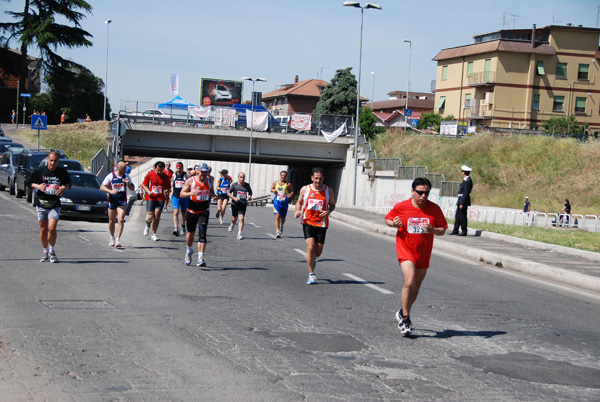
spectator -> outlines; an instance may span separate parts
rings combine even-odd
[[[66,120],[66,116],[64,111],[63,111],[60,118],[61,124],[64,124]]]
[[[561,226],[568,226],[569,224],[569,220],[571,212],[571,205],[568,199],[564,199],[564,207],[560,210],[559,215],[559,221]]]
[[[86,114],[85,122],[91,122],[91,118],[90,118],[89,114]]]
[[[525,217],[525,226],[528,226],[530,221],[530,204],[528,196],[525,196],[524,199],[525,200],[523,209],[523,213]]]
[[[15,110],[12,110],[11,117],[11,124],[15,124]]]

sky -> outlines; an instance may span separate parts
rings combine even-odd
[[[179,96],[193,103],[198,103],[201,77],[236,80],[244,76],[265,78],[268,82],[257,82],[254,90],[266,93],[293,82],[296,75],[302,80],[321,78],[329,82],[338,69],[352,67],[353,74],[358,74],[361,11],[357,8],[343,6],[344,0],[161,0],[87,0],[94,10],[80,23],[92,36],[93,47],[58,50],[61,55],[82,64],[104,80],[107,56],[107,19],[113,20],[108,27],[108,99],[114,112],[125,101],[165,102],[173,97],[170,93],[170,73],[179,73]],[[538,26],[574,24],[593,28],[598,26],[599,0],[500,0],[422,0],[418,1],[374,0],[383,10],[364,9],[361,87],[361,96],[378,101],[387,99],[390,91],[406,91],[409,67],[409,45],[404,39],[411,40],[410,65],[410,91],[429,92],[436,73],[436,64],[432,59],[440,50],[472,43],[474,35],[504,29],[530,29],[534,23]],[[0,10],[23,10],[24,0],[0,1]],[[244,83],[244,99],[249,100],[253,84]],[[1,13],[0,21],[8,21],[8,15]]]

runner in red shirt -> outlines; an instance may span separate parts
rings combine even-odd
[[[164,172],[168,177],[170,182],[172,183],[174,171],[171,168],[171,163],[166,161],[165,166]],[[168,205],[170,197],[170,190],[166,195],[165,205],[164,208],[164,212],[167,212],[168,208]]]
[[[422,282],[426,275],[431,255],[434,234],[440,236],[444,235],[448,225],[442,211],[438,205],[428,200],[431,187],[430,181],[425,178],[416,178],[412,184],[412,197],[395,205],[393,209],[385,216],[385,221],[388,226],[399,228],[396,235],[396,249],[399,262],[404,278],[404,284],[401,294],[402,307],[396,314],[399,329],[403,335],[410,335],[412,331],[412,324],[409,316],[411,308],[417,297]]]
[[[144,230],[144,236],[148,235],[150,231],[150,226],[152,223],[152,234],[151,238],[154,242],[159,240],[156,234],[163,209],[171,187],[170,181],[168,177],[164,172],[165,165],[163,161],[159,161],[154,164],[154,169],[146,175],[142,184],[146,194],[145,198],[146,202],[146,227]]]

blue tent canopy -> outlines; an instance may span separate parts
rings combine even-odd
[[[183,99],[179,96],[176,96],[176,97],[164,103],[161,103],[157,106],[160,108],[182,109],[183,109],[187,110],[188,106],[197,106]]]

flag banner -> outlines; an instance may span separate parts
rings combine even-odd
[[[261,112],[247,110],[246,114],[247,122],[247,128],[252,128],[256,131],[267,131],[268,127],[268,112]]]
[[[290,126],[293,129],[300,131],[310,131],[311,127],[311,120],[312,116],[309,114],[293,114]]]
[[[347,133],[346,122],[344,122],[342,126],[341,126],[333,132],[327,132],[323,130],[320,130],[327,141],[328,142],[332,142],[339,136],[343,134],[345,135]]]
[[[176,73],[171,73],[171,95],[178,95],[179,81],[179,75]]]

